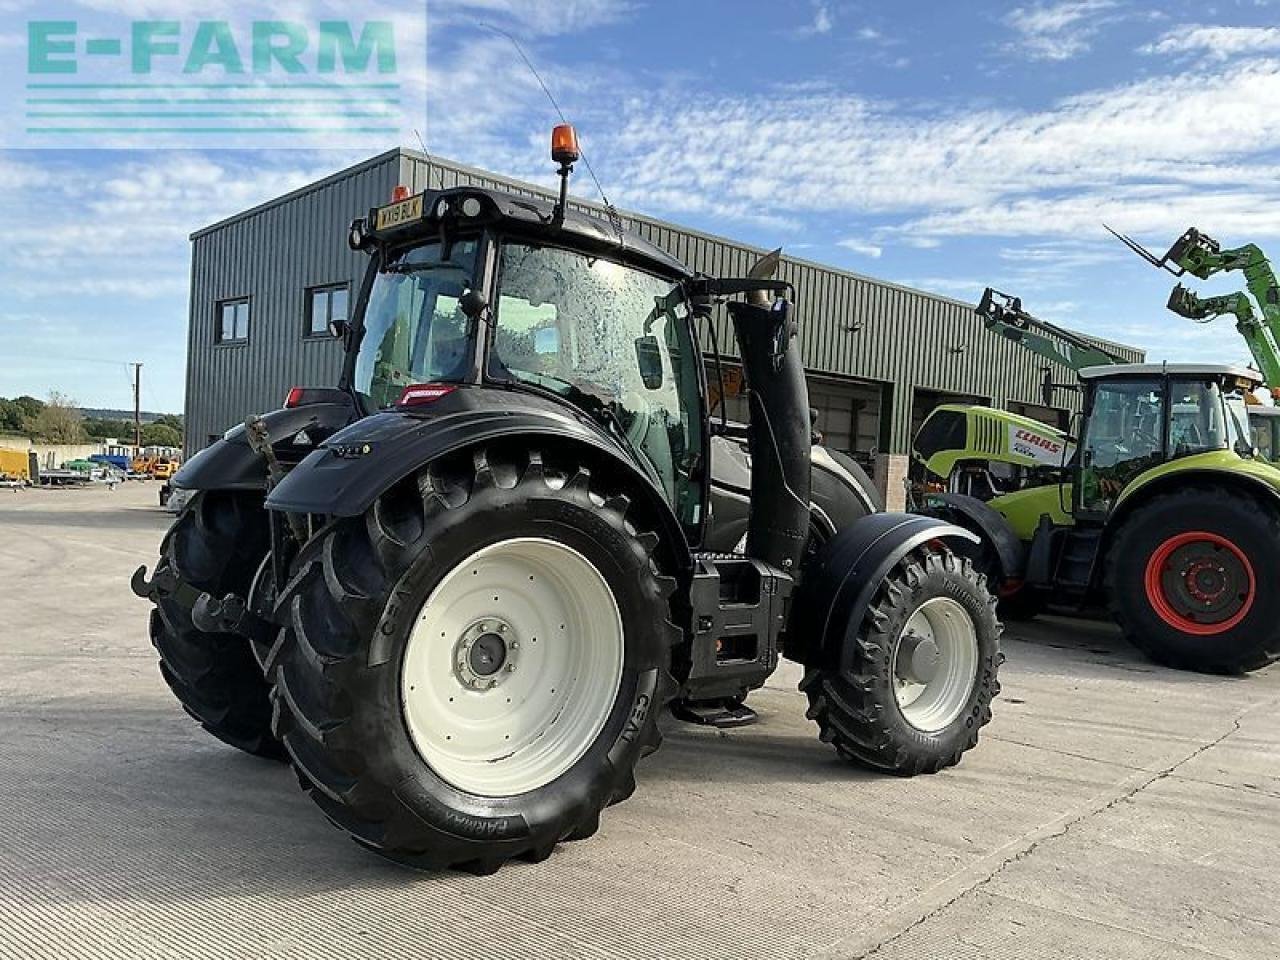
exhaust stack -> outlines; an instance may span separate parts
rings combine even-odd
[[[789,572],[798,568],[809,534],[811,432],[807,386],[788,301],[772,301],[765,290],[750,291],[745,302],[732,301],[727,304],[740,348],[749,401],[750,419],[748,434],[752,462],[751,483],[751,507],[747,539],[747,555]],[[782,251],[774,250],[755,264],[747,275],[754,279],[768,279],[776,272]]]

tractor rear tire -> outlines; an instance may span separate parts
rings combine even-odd
[[[822,741],[832,743],[843,757],[878,770],[907,776],[938,771],[956,764],[978,741],[980,728],[991,719],[991,703],[1001,688],[998,681],[1000,624],[995,613],[996,602],[970,560],[946,550],[927,547],[911,552],[888,574],[861,623],[848,625],[844,643],[852,664],[847,670],[831,664],[808,668],[800,687],[811,703],[806,716],[817,723]],[[918,644],[931,646],[936,672],[927,677],[912,674],[912,650]]]
[[[276,760],[285,760],[283,750],[270,731],[271,711],[268,686],[247,638],[235,633],[202,631],[192,623],[191,608],[178,595],[161,596],[150,616],[150,639],[160,655],[161,674],[185,710],[215,737],[243,751]],[[195,495],[163,539],[156,575],[171,571],[180,582],[221,599],[226,593],[247,594],[250,580],[268,551],[269,530],[261,501],[250,496],[220,492],[202,492]]]
[[[1219,487],[1201,487],[1155,496],[1124,519],[1107,552],[1106,565],[1110,609],[1128,641],[1156,662],[1173,668],[1220,674],[1240,674],[1260,668],[1280,659],[1280,593],[1266,586],[1280,562],[1280,510],[1240,492]]]
[[[594,474],[570,454],[478,449],[431,465],[385,492],[363,517],[340,520],[323,529],[301,550],[277,605],[277,621],[285,625],[266,663],[274,687],[275,727],[308,793],[333,823],[382,856],[423,869],[457,868],[488,874],[513,857],[541,860],[562,840],[588,838],[597,828],[602,808],[632,795],[635,762],[661,743],[656,719],[676,688],[668,667],[680,632],[669,619],[674,580],[658,572],[659,539],[621,481]]]

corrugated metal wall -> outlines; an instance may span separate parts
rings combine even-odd
[[[367,258],[349,251],[344,240],[349,220],[388,197],[396,182],[417,191],[466,183],[549,197],[551,191],[407,151],[391,151],[321,182],[194,234],[187,389],[188,446],[197,449],[251,412],[275,408],[291,384],[327,385],[337,381],[341,351],[334,341],[303,339],[306,287],[349,280],[354,294]],[[802,346],[808,367],[826,374],[884,383],[889,453],[906,453],[910,442],[911,404],[917,388],[989,397],[999,407],[1011,401],[1039,403],[1042,361],[1010,342],[985,331],[967,304],[788,257],[780,273],[796,287]],[[724,276],[742,275],[763,251],[638,215],[624,214],[625,221],[640,234],[702,272]],[[214,344],[215,303],[238,295],[251,297],[251,330],[248,344]],[[1069,369],[1058,368],[1054,379],[1067,384],[1075,379]],[[732,341],[721,339],[722,350],[732,352]],[[587,204],[575,204],[592,213],[600,209]]]
[[[346,237],[349,221],[389,194],[395,182],[394,154],[379,157],[276,201],[193,234],[186,405],[188,456],[249,414],[279,408],[290,385],[336,385],[341,365],[341,344],[329,337],[304,338],[307,288],[349,281],[354,301],[368,258],[347,248]],[[215,344],[216,305],[225,299],[250,297],[250,329],[247,343]]]

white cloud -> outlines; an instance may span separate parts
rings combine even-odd
[[[573,33],[611,24],[629,17],[635,10],[635,4],[622,0],[427,0],[428,16],[434,28],[442,23],[476,25],[488,21],[512,32],[547,36]]]
[[[1155,41],[1140,48],[1140,52],[1157,55],[1202,54],[1209,60],[1223,61],[1253,54],[1280,52],[1280,28],[1183,25],[1167,32]]]
[[[838,245],[853,252],[873,259],[877,259],[881,257],[883,253],[883,246],[852,238],[847,238],[838,241]]]
[[[1018,34],[1016,50],[1033,59],[1064,60],[1080,55],[1089,49],[1091,40],[1104,23],[1101,16],[1117,6],[1115,0],[1060,0],[1055,2],[1016,8],[1006,16],[1004,23]]]
[[[1068,237],[1097,235],[1104,218],[1125,229],[1179,232],[1198,218],[1224,234],[1238,227],[1280,236],[1280,179],[1270,145],[1280,140],[1280,62],[1269,62],[1140,81],[1067,98],[1040,110],[982,109],[941,113],[819,89],[748,98],[636,94],[594,134],[618,192],[615,202],[677,217],[685,210],[707,210],[710,197],[720,215],[801,219],[823,213],[902,218],[894,239],[970,235]]]
[[[813,19],[806,23],[796,31],[797,35],[804,37],[820,36],[831,32],[836,25],[836,18],[827,0],[809,0],[813,7]]]

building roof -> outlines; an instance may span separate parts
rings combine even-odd
[[[198,239],[367,170],[404,158],[435,165],[474,176],[503,182],[520,191],[545,198],[554,198],[554,193],[548,187],[478,168],[411,149],[396,147],[316,181],[201,228],[190,234],[191,241]],[[972,309],[973,304],[950,297],[785,253],[785,259],[792,263],[874,284],[881,287],[927,298],[940,303]],[[768,251],[759,247],[643,214],[620,210],[615,213],[624,220],[677,231],[685,235],[711,242],[748,249],[762,255]],[[601,204],[578,197],[571,197],[571,207],[608,221],[609,211]],[[1135,350],[1132,346],[1088,334],[1087,338],[1093,343],[1122,350]],[[353,210],[352,217],[366,212],[362,210]]]

